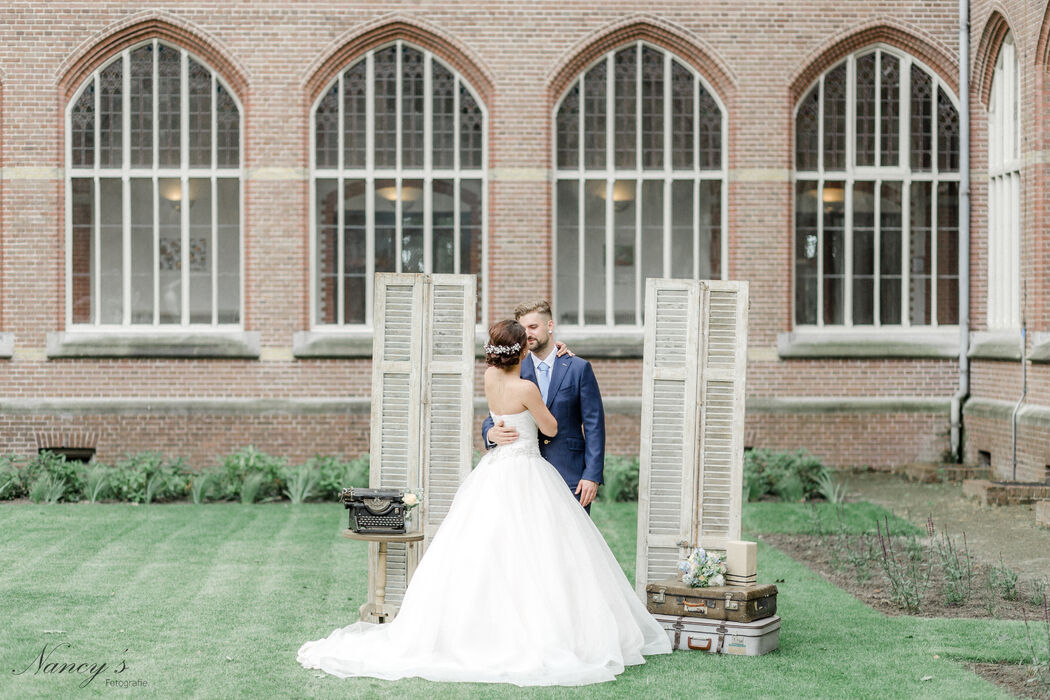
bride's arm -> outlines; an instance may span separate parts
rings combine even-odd
[[[553,437],[557,434],[558,426],[557,421],[545,404],[538,387],[530,381],[523,381],[524,391],[523,403],[535,419],[540,432],[549,437]]]

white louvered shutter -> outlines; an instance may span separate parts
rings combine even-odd
[[[747,354],[748,310],[748,283],[732,281],[702,281],[701,286],[704,331],[702,337],[700,372],[701,377],[699,455],[699,505],[695,535],[691,539],[708,549],[725,550],[727,541],[740,540],[743,462],[743,444],[745,424],[745,385]]]
[[[476,315],[476,277],[469,275],[449,275],[435,274],[430,277],[427,294],[429,328],[425,331],[424,360],[425,375],[422,458],[424,499],[421,506],[425,547],[430,542],[448,511],[456,491],[471,470],[473,414],[475,319]]]
[[[641,442],[640,463],[636,585],[639,595],[644,598],[646,583],[675,576],[678,561],[686,554],[683,546],[691,537],[694,521],[696,482],[698,355],[701,316],[698,312],[700,288],[694,280],[648,279],[646,289]]]
[[[373,363],[370,458],[370,487],[420,488],[420,484],[421,384],[422,377],[424,297],[427,280],[423,275],[377,273],[375,277]],[[387,546],[386,604],[400,605],[409,578],[418,560],[418,547],[390,542]],[[374,603],[376,544],[369,543],[369,601]]]

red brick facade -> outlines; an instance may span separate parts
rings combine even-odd
[[[800,2],[701,3],[672,0],[659,4],[546,2],[408,3],[166,2],[86,5],[59,1],[9,8],[0,35],[0,334],[13,335],[13,357],[0,360],[0,452],[30,453],[43,446],[94,447],[103,461],[133,450],[158,449],[200,465],[247,444],[297,460],[321,451],[353,455],[367,450],[371,366],[366,358],[297,359],[292,334],[310,329],[310,106],[330,80],[364,52],[396,38],[430,50],[468,80],[486,106],[488,139],[487,266],[489,321],[507,316],[520,299],[551,294],[551,114],[562,92],[592,60],[628,42],[642,39],[665,49],[700,72],[728,110],[728,208],[723,217],[731,278],[751,282],[748,447],[809,448],[832,464],[877,466],[940,457],[948,449],[949,401],[958,384],[958,360],[893,358],[785,358],[777,353],[778,335],[793,330],[793,145],[795,104],[822,72],[853,51],[878,43],[912,54],[957,91],[957,3],[950,1]],[[48,357],[48,334],[65,331],[65,108],[86,77],[116,52],[150,36],[189,50],[217,73],[240,99],[243,119],[243,330],[260,334],[258,359]],[[981,331],[986,291],[986,177],[984,100],[1004,26],[1014,33],[1023,74],[1023,255],[1029,332],[1050,331],[1050,225],[1046,154],[1048,19],[1030,3],[974,1],[971,27],[972,173],[971,320]],[[609,452],[637,453],[642,361],[594,357],[595,372],[609,404]],[[1020,395],[1018,361],[974,360],[971,396],[1011,403]],[[1009,443],[1010,421],[967,416],[966,457],[991,450],[995,472],[1003,476],[1003,434]],[[1040,478],[1050,458],[1050,428],[1022,430],[1024,478]],[[1028,402],[1050,407],[1050,366],[1029,365]]]

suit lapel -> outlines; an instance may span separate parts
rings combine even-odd
[[[528,380],[538,385],[537,377],[535,371],[535,364],[530,353],[521,363],[520,370],[520,378]]]
[[[554,362],[554,366],[551,377],[546,404],[549,409],[552,404],[553,400],[559,389],[568,371],[569,362],[567,358],[561,358],[555,357]]]

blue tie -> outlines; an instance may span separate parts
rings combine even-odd
[[[538,364],[537,369],[539,373],[538,379],[538,383],[544,403],[547,403],[547,398],[550,380],[549,373],[549,368],[544,361]]]

